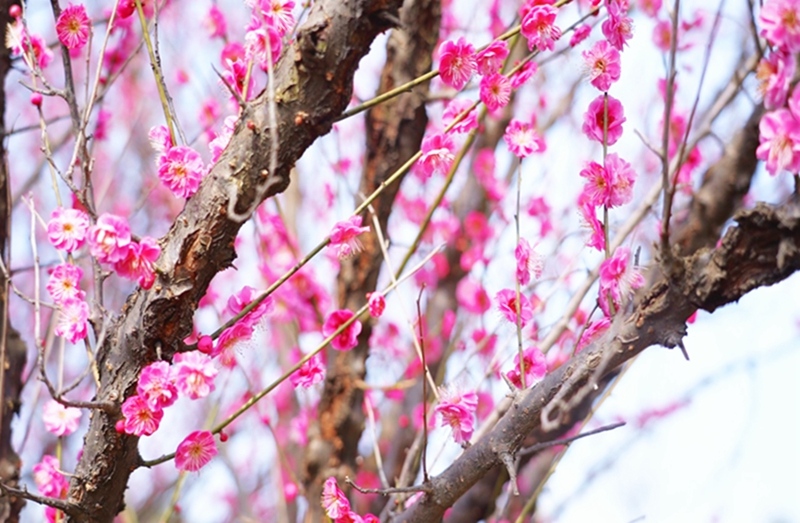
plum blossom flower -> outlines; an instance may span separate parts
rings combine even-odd
[[[632,189],[636,178],[636,174],[629,163],[619,157],[615,152],[606,156],[605,166],[601,166],[595,162],[591,162],[580,172],[580,176],[587,180],[583,190],[586,200],[594,206],[603,205],[610,208],[625,204],[632,200]]]
[[[383,313],[385,309],[386,305],[385,299],[382,293],[375,291],[377,292],[368,293],[367,296],[369,308],[370,315],[375,318],[379,318]]]
[[[361,251],[363,246],[357,237],[361,234],[370,231],[368,226],[362,227],[362,216],[356,215],[335,224],[330,234],[330,242],[327,247],[336,251],[337,257],[341,259],[349,257]]]
[[[482,77],[480,84],[480,99],[485,104],[489,111],[493,112],[507,105],[509,101],[511,92],[511,84],[508,78],[504,75],[497,73],[493,73]]]
[[[163,417],[163,410],[159,409],[153,409],[143,397],[136,395],[126,399],[121,408],[124,418],[121,423],[118,423],[118,429],[128,434],[138,436],[150,436],[157,430]]]
[[[760,143],[755,154],[757,158],[766,161],[766,169],[772,176],[784,170],[797,173],[800,169],[800,124],[787,108],[765,114],[759,124]]]
[[[474,428],[474,415],[478,402],[478,398],[474,391],[463,392],[454,387],[440,387],[439,397],[440,401],[433,411],[440,416],[441,426],[451,426],[455,443],[462,444],[468,442],[473,434]]]
[[[36,61],[40,69],[45,69],[53,59],[53,53],[49,48],[41,37],[37,35],[31,35],[26,32],[22,23],[18,20],[10,26],[9,42],[12,42],[11,49],[13,54],[19,56],[24,56],[26,64],[33,68],[27,57],[29,57],[29,48],[33,51],[33,57]]]
[[[218,453],[213,434],[209,431],[196,431],[191,433],[179,444],[175,453],[175,465],[178,470],[187,471],[197,471],[208,463]]]
[[[517,89],[529,80],[538,70],[538,65],[535,61],[527,60],[520,69],[511,75],[511,84],[513,89]],[[517,66],[517,62],[514,63],[515,67]]]
[[[343,351],[349,350],[357,345],[357,337],[363,328],[359,320],[355,320],[331,341],[331,346],[335,349]],[[344,323],[354,316],[353,312],[346,309],[333,311],[323,324],[322,333],[326,338],[330,336]]]
[[[178,392],[170,372],[170,365],[165,361],[157,361],[145,367],[141,372],[137,386],[137,395],[143,398],[148,404],[152,410],[159,410],[170,406],[177,400]]]
[[[470,109],[469,113],[453,126],[448,133],[467,133],[478,127],[477,117],[476,112],[473,107],[473,102],[464,98],[456,98],[449,102],[443,113],[442,119],[445,126],[449,127],[456,119],[460,114]]]
[[[128,250],[128,246],[131,241],[130,229],[127,220],[116,215],[105,213],[98,218],[97,223],[89,229],[89,241],[91,253],[100,263],[115,263],[122,260],[127,256]]]
[[[178,391],[191,399],[205,398],[214,390],[214,379],[218,373],[211,360],[208,356],[197,351],[175,354],[173,361],[174,365],[171,370],[173,379]]]
[[[227,30],[227,26],[225,17],[221,10],[216,5],[212,5],[206,17],[203,21],[204,27],[208,30],[210,38],[225,38]]]
[[[467,277],[460,280],[456,289],[456,296],[459,306],[471,313],[480,315],[487,311],[491,308],[491,301],[486,291],[480,282],[471,277]]]
[[[543,258],[532,248],[526,239],[521,238],[515,250],[515,256],[517,264],[516,269],[516,275],[520,285],[527,285],[530,281],[532,272],[535,279],[540,278],[543,270],[544,264]]]
[[[772,45],[792,53],[800,51],[800,3],[796,0],[770,0],[763,4],[759,17],[760,24],[762,28],[759,34],[767,39]]]
[[[237,117],[235,116],[227,116],[224,121],[222,130],[219,135],[209,143],[209,147],[211,154],[211,162],[214,163],[218,160],[221,154],[227,146],[233,133]]]
[[[591,233],[586,245],[594,248],[600,251],[604,251],[605,247],[605,241],[603,225],[596,216],[596,206],[591,203],[586,196],[585,193],[581,193],[579,200],[579,208],[584,226],[590,229]]]
[[[505,289],[498,292],[494,299],[498,302],[498,307],[504,318],[516,326],[517,323],[517,294],[515,290],[511,289]],[[530,302],[524,294],[520,293],[520,299],[519,314],[521,327],[525,327],[529,321],[533,319],[533,310]]]
[[[55,456],[45,455],[40,462],[33,466],[33,477],[39,491],[44,496],[60,499],[65,498],[69,486],[69,482],[59,469],[59,461]]]
[[[281,36],[286,34],[295,24],[295,19],[293,14],[293,10],[296,3],[292,0],[260,0],[258,4],[268,26],[274,28]]]
[[[447,41],[442,44],[439,51],[440,57],[440,77],[445,84],[457,90],[461,90],[467,83],[475,72],[477,66],[474,47],[462,36],[457,42]]]
[[[630,251],[627,247],[619,247],[611,257],[602,262],[600,269],[600,296],[599,303],[606,316],[610,316],[608,299],[612,300],[617,311],[620,304],[631,296],[634,290],[643,286],[645,282],[643,277],[639,271],[629,265]]]
[[[606,145],[612,145],[618,141],[623,131],[622,124],[627,120],[624,116],[623,106],[618,100],[611,96],[607,95],[600,95],[591,102],[587,111],[584,115],[584,122],[582,128],[584,134],[591,139],[603,143],[604,137],[605,105],[604,100],[606,96],[608,100],[607,121],[607,132]]]
[[[67,340],[74,344],[87,337],[87,322],[89,315],[89,305],[81,299],[77,298],[67,298],[61,305],[61,311],[55,331],[56,336],[64,336]]]
[[[611,45],[621,52],[627,42],[632,36],[632,19],[627,16],[627,1],[623,2],[616,0],[609,0],[607,3],[608,18],[602,23],[602,32]]]
[[[329,477],[324,483],[321,503],[328,517],[335,521],[348,515],[351,511],[349,501],[344,494],[339,488],[335,477]]]
[[[61,305],[68,299],[72,298],[83,299],[85,295],[79,286],[83,273],[81,268],[68,263],[64,263],[55,267],[47,284],[47,289],[56,304]]]
[[[304,363],[301,367],[290,376],[290,382],[295,388],[301,386],[305,388],[309,388],[314,385],[321,382],[324,378],[325,374],[325,369],[319,355],[317,354]]]
[[[607,317],[603,317],[602,319],[592,322],[585,330],[578,342],[576,352],[579,352],[603,334],[611,326],[611,320]]]
[[[575,28],[575,29],[569,43],[570,47],[574,47],[581,43],[590,35],[592,27],[588,24],[583,24]]]
[[[270,58],[273,64],[276,63],[282,50],[282,43],[281,36],[275,28],[263,26],[262,27],[248,31],[245,36],[245,48],[246,52],[245,56],[248,61],[253,60],[264,70],[268,69]]]
[[[756,71],[756,77],[759,81],[758,92],[762,95],[765,107],[770,110],[779,108],[784,106],[790,87],[790,82],[795,73],[796,65],[794,55],[784,52],[778,51],[772,53],[767,57],[761,59]]]
[[[205,167],[199,154],[192,148],[180,145],[172,147],[159,157],[158,176],[162,181],[177,197],[188,198],[195,194],[205,173]]]
[[[504,40],[495,40],[476,55],[477,70],[480,75],[487,75],[499,72],[503,64],[504,60],[509,56],[509,50],[508,43]]]
[[[554,46],[554,42],[561,37],[561,31],[558,27],[554,25],[558,10],[553,5],[539,4],[533,6],[524,16],[522,20],[520,33],[528,40],[529,51],[535,47],[542,51],[552,50]]]
[[[43,419],[46,430],[60,437],[69,435],[76,431],[79,425],[82,413],[80,409],[70,407],[66,407],[54,399],[51,399],[44,404],[43,409]]]
[[[442,133],[438,133],[424,138],[421,147],[422,156],[419,159],[417,172],[420,173],[423,179],[427,179],[434,174],[443,174],[449,171],[455,159],[453,151],[454,145],[450,136]]]
[[[47,225],[48,240],[58,249],[64,250],[68,252],[72,252],[80,248],[85,243],[89,226],[89,219],[87,214],[81,210],[58,207],[54,210]]]
[[[618,51],[605,40],[601,40],[596,42],[592,48],[582,53],[585,63],[587,67],[591,84],[601,91],[606,91],[610,88],[611,84],[619,80],[621,72],[620,65],[620,56]]]
[[[160,153],[163,153],[173,147],[173,142],[168,128],[165,125],[153,126],[148,133],[148,139],[154,150]]]
[[[85,7],[81,4],[77,5],[69,4],[60,14],[56,23],[56,29],[59,41],[69,49],[80,49],[87,43],[91,30],[91,22],[86,12]]]
[[[542,378],[546,374],[547,368],[545,356],[537,347],[531,347],[523,351],[523,358],[525,374],[525,384],[528,388],[534,383]],[[506,374],[509,380],[518,388],[522,388],[519,354],[514,357],[514,368]]]
[[[240,291],[229,298],[227,304],[227,310],[236,316],[258,297],[260,292],[250,286],[244,286]],[[243,317],[241,321],[253,324],[273,309],[274,305],[272,297],[268,296]]]
[[[149,289],[154,282],[155,278],[154,266],[161,252],[161,248],[153,238],[145,236],[138,242],[131,242],[128,246],[128,250],[125,258],[114,264],[114,268],[120,276],[133,280],[137,280],[140,286],[144,289]]]
[[[511,152],[521,159],[526,157],[534,152],[543,152],[547,149],[544,140],[540,137],[531,124],[524,123],[516,119],[512,119],[505,131],[504,138]]]

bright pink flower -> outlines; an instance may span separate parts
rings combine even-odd
[[[608,317],[603,317],[602,319],[592,322],[585,330],[578,343],[576,352],[580,352],[584,348],[602,335],[610,327],[611,321]]]
[[[770,54],[768,58],[762,58],[756,70],[756,77],[759,81],[758,89],[763,98],[765,107],[769,110],[776,109],[784,106],[790,87],[790,82],[794,75],[796,67],[795,56],[788,53],[778,51]]]
[[[145,367],[142,371],[139,378],[137,386],[137,394],[146,401],[152,410],[159,410],[170,406],[177,400],[178,392],[171,375],[170,366],[166,361],[157,361]]]
[[[74,344],[78,341],[84,339],[87,335],[87,323],[89,315],[89,305],[81,299],[77,298],[67,298],[61,305],[61,311],[55,331],[56,336],[64,336],[67,340]]]
[[[543,152],[547,149],[544,141],[538,134],[532,124],[524,123],[516,119],[512,119],[505,131],[504,138],[511,152],[520,158],[524,158],[534,152]]]
[[[544,354],[536,347],[531,347],[523,351],[523,358],[525,374],[525,383],[528,388],[533,384],[541,379],[546,374],[547,368],[546,360]],[[522,388],[521,372],[518,352],[514,359],[514,368],[506,374],[510,381],[518,388]]]
[[[592,27],[588,24],[583,24],[575,28],[575,29],[569,43],[570,47],[574,47],[581,43],[590,35]]]
[[[334,225],[330,234],[330,242],[327,247],[336,251],[337,257],[341,259],[349,257],[361,251],[363,246],[357,237],[361,234],[369,231],[369,226],[361,227],[362,219],[361,215],[352,216],[346,220],[338,222]]]
[[[236,316],[246,307],[256,299],[262,293],[249,286],[244,286],[240,291],[229,298],[227,304],[227,311]],[[273,309],[274,305],[272,297],[268,296],[263,300],[241,320],[253,324]]]
[[[296,3],[292,0],[260,0],[258,4],[268,26],[274,28],[281,36],[286,34],[295,24],[295,19],[293,14],[293,10]]]
[[[55,456],[45,455],[40,462],[33,466],[33,478],[41,494],[45,496],[60,499],[66,497],[67,491],[70,483],[60,471],[59,461]]]
[[[596,42],[592,48],[582,53],[584,59],[589,73],[590,82],[593,86],[602,91],[606,91],[610,88],[611,84],[619,80],[621,71],[620,66],[620,56],[618,51],[614,48],[605,40],[601,40]]]
[[[483,77],[480,83],[480,99],[486,106],[491,113],[507,105],[509,101],[511,92],[511,84],[508,78],[504,75],[496,73],[492,73]]]
[[[443,113],[442,122],[448,128],[467,108],[472,110],[457,123],[456,123],[448,133],[467,133],[478,127],[476,111],[472,108],[473,104],[470,100],[463,98],[456,98],[449,102]]]
[[[211,162],[216,163],[222,153],[227,146],[233,133],[234,128],[237,120],[237,116],[229,116],[225,118],[222,129],[219,135],[209,143],[209,149],[211,153]]]
[[[269,27],[260,27],[260,28],[248,31],[245,36],[245,46],[246,54],[245,56],[248,61],[252,60],[264,70],[268,69],[270,56],[273,64],[276,63],[282,50],[282,42],[281,37],[276,29]]]
[[[600,95],[591,102],[587,111],[584,115],[584,121],[582,129],[586,136],[603,144],[605,114],[604,97],[607,96],[608,100],[607,121],[607,145],[612,145],[617,142],[623,131],[622,124],[627,120],[624,116],[623,106],[618,100],[611,96],[606,95]]]
[[[520,32],[528,41],[528,47],[531,51],[535,46],[540,51],[552,50],[554,46],[554,42],[561,37],[561,31],[558,27],[554,25],[558,10],[554,6],[539,4],[532,7],[523,17]]]
[[[220,356],[220,361],[223,366],[230,368],[234,366],[236,361],[233,348],[239,341],[251,339],[253,332],[253,327],[246,317],[223,331],[218,338],[216,346],[214,350],[211,354],[212,357]]]
[[[10,30],[14,36],[12,40],[12,54],[19,56],[22,55],[29,56],[29,49],[32,49],[34,57],[37,62],[40,69],[45,69],[53,59],[53,53],[49,48],[41,37],[37,35],[28,35],[21,22],[18,20],[10,26]],[[28,64],[27,57],[24,61]]]
[[[603,205],[610,208],[625,204],[632,200],[632,190],[636,175],[629,163],[619,158],[615,152],[606,156],[605,167],[601,166],[595,162],[591,162],[580,172],[580,176],[587,179],[583,189],[584,198],[593,206]]]
[[[471,277],[460,279],[456,289],[456,297],[459,305],[471,313],[480,315],[490,309],[491,305],[491,301],[486,291],[481,283]]]
[[[478,74],[487,75],[499,72],[501,69],[505,60],[509,54],[509,50],[508,43],[504,40],[496,40],[487,46],[484,50],[479,52],[476,57],[477,67]]]
[[[516,326],[517,322],[517,294],[515,290],[511,289],[505,289],[498,292],[494,299],[498,302],[498,307],[504,318]],[[520,293],[520,326],[524,328],[533,317],[533,310],[530,302],[524,294]]]
[[[526,239],[521,238],[515,250],[515,256],[517,264],[516,269],[516,275],[520,285],[527,285],[530,281],[532,272],[534,279],[540,279],[544,265],[543,257],[534,251]]]
[[[759,125],[760,137],[760,144],[756,152],[756,158],[766,161],[766,169],[772,176],[784,170],[794,173],[800,171],[800,124],[788,109],[780,109],[773,112],[766,113],[762,118]]]
[[[196,431],[191,433],[179,444],[175,453],[175,465],[178,470],[191,472],[197,471],[207,464],[218,453],[213,434],[209,431]]]
[[[220,38],[224,39],[226,35],[227,27],[225,16],[222,12],[216,5],[212,5],[206,17],[203,21],[204,27],[208,30],[210,38]]]
[[[84,272],[81,268],[68,263],[64,263],[55,267],[48,282],[47,289],[56,304],[59,305],[63,304],[67,299],[76,298],[81,300],[85,297],[85,293],[81,290],[79,284]]]
[[[319,355],[317,354],[311,358],[305,363],[295,372],[290,377],[290,382],[295,388],[301,386],[305,388],[309,388],[314,385],[321,382],[324,378],[325,374],[325,368]]]
[[[627,16],[627,5],[622,5],[622,3],[615,0],[610,0],[607,4],[607,8],[609,16],[602,24],[602,32],[611,45],[621,52],[627,42],[632,36],[632,19]]]
[[[97,223],[89,229],[89,241],[91,253],[100,263],[115,263],[122,260],[127,256],[128,250],[128,246],[131,241],[130,229],[126,219],[112,214],[104,213],[98,218]]]
[[[114,264],[115,271],[122,277],[133,280],[137,280],[140,286],[144,289],[149,289],[154,282],[155,278],[154,266],[161,252],[161,248],[157,243],[155,239],[146,236],[142,238],[140,242],[131,242],[128,246],[128,250],[125,258]]]
[[[369,308],[370,315],[375,318],[379,318],[383,313],[385,309],[386,305],[385,299],[382,293],[375,291],[377,292],[368,293],[367,296]]]
[[[86,13],[85,7],[81,4],[77,5],[70,4],[63,9],[56,22],[56,28],[59,40],[63,45],[69,49],[80,49],[87,43],[91,30],[91,22]]]
[[[586,244],[600,251],[604,251],[605,247],[605,240],[603,226],[596,215],[596,207],[585,196],[584,192],[579,199],[579,208],[584,225],[592,231],[589,239]]]
[[[168,128],[165,125],[153,126],[148,133],[148,140],[155,151],[163,153],[173,147],[172,139]]]
[[[774,46],[792,53],[800,51],[800,0],[769,0],[763,6],[760,13],[759,20],[762,28],[759,34],[767,39]]]
[[[511,84],[513,89],[517,89],[530,79],[538,70],[538,64],[532,60],[528,60],[517,72],[511,75]],[[517,64],[516,61],[515,64],[515,68]]]
[[[357,345],[357,337],[360,333],[362,329],[361,321],[355,320],[331,341],[331,346],[335,349],[343,351],[349,350]],[[341,325],[354,316],[352,311],[344,309],[335,311],[329,315],[324,324],[322,330],[323,334],[326,338],[332,335]]]
[[[236,60],[226,59],[223,63],[225,67],[221,75],[229,85],[227,86],[220,82],[221,86],[227,91],[230,85],[240,96],[245,97],[245,81],[249,79],[247,73],[248,67],[244,56]],[[247,84],[246,100],[252,100],[256,93],[253,92],[254,80],[252,73]],[[231,94],[231,101],[235,99]]]
[[[453,142],[449,135],[438,133],[424,138],[421,148],[422,155],[418,163],[418,171],[425,180],[434,174],[444,174],[448,172],[451,167],[455,157],[453,152],[454,146]]]
[[[54,210],[47,225],[48,240],[58,249],[64,250],[68,252],[72,252],[80,248],[85,243],[88,229],[89,229],[89,219],[87,214],[81,210],[58,207]]]
[[[644,278],[638,270],[629,266],[630,250],[624,247],[619,247],[614,253],[612,257],[603,261],[600,267],[600,294],[599,303],[606,316],[610,316],[608,305],[609,296],[613,301],[617,312],[622,300],[627,300],[632,294],[634,290],[643,286],[645,282]]]
[[[440,59],[440,75],[443,82],[447,85],[457,90],[461,90],[467,83],[475,72],[477,65],[474,47],[462,37],[457,42],[449,41],[444,42],[439,49]]]
[[[335,477],[329,477],[324,484],[321,502],[327,516],[336,522],[341,518],[349,514],[351,510],[349,500],[339,488]]]
[[[473,434],[474,428],[474,416],[478,401],[477,396],[474,391],[463,392],[451,387],[448,388],[440,387],[439,403],[433,411],[440,416],[441,426],[450,426],[453,432],[453,436],[456,443],[461,444],[468,442]]]
[[[162,181],[177,197],[188,198],[195,194],[205,173],[205,167],[199,154],[190,147],[181,145],[170,148],[163,154],[159,158],[158,176]]]
[[[128,398],[122,405],[121,409],[124,417],[124,421],[121,425],[122,431],[128,434],[138,436],[148,436],[153,434],[158,428],[163,416],[163,410],[159,409],[152,409],[146,400],[140,396],[136,395]]]
[[[197,351],[192,351],[185,353],[178,353],[173,357],[172,377],[179,392],[192,399],[204,398],[214,390],[214,379],[218,373],[211,360],[208,356]]]
[[[43,419],[46,430],[60,437],[69,435],[76,431],[79,425],[82,413],[80,409],[65,406],[53,399],[51,399],[44,404],[43,409]]]

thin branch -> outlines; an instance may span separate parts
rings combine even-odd
[[[586,437],[615,429],[626,425],[626,422],[619,422],[609,425],[603,426],[597,429],[592,430],[588,432],[571,437],[556,440],[552,441],[539,443],[526,448],[519,451],[518,456],[521,457],[536,453],[544,449],[560,445],[565,445]]]

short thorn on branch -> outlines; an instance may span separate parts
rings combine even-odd
[[[367,494],[380,494],[385,496],[388,495],[406,493],[413,493],[422,492],[428,494],[432,493],[433,488],[428,484],[404,487],[395,487],[376,489],[364,488],[360,487],[349,478],[349,476],[345,476],[345,483],[351,486],[360,493]]]
[[[690,361],[690,359],[686,348],[682,340],[678,342],[678,346],[679,346],[686,360],[686,361]]]
[[[582,438],[608,431],[624,426],[626,422],[618,422],[613,424],[600,427],[591,431],[571,437],[536,444],[519,451],[518,455],[521,457],[536,453],[546,448],[561,445],[565,445]]]

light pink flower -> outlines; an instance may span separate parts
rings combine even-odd
[[[423,179],[427,179],[434,174],[444,174],[448,172],[454,162],[455,156],[453,152],[454,146],[453,142],[449,135],[438,133],[423,139],[421,149],[422,155],[419,161],[417,170],[421,175]]]
[[[159,409],[152,409],[146,400],[140,396],[136,395],[128,398],[123,404],[121,408],[124,419],[120,425],[123,432],[131,435],[140,436],[148,436],[153,434],[158,428],[163,416],[163,410]]]
[[[67,299],[74,298],[82,300],[86,294],[79,287],[83,272],[81,268],[68,263],[64,263],[55,267],[47,284],[47,289],[56,304],[61,306]]]
[[[196,431],[191,433],[179,444],[175,453],[175,465],[178,470],[185,471],[197,471],[208,463],[218,453],[213,434],[209,431]]]
[[[222,12],[216,5],[212,5],[206,17],[203,21],[204,27],[208,30],[210,38],[220,38],[224,39],[226,35],[227,27],[225,16]]]
[[[114,268],[120,276],[133,280],[137,280],[140,286],[144,289],[149,289],[155,281],[155,274],[154,270],[155,264],[162,250],[154,238],[144,236],[139,243],[131,242],[128,246],[128,250],[125,258],[114,264]]]
[[[499,309],[504,318],[515,326],[517,323],[517,295],[516,290],[510,289],[505,289],[498,292],[495,298],[498,304]],[[533,317],[533,310],[530,302],[524,294],[520,293],[520,326],[524,328]]]
[[[181,145],[170,148],[163,154],[159,158],[158,176],[162,181],[177,197],[188,198],[195,194],[205,173],[205,167],[199,154],[190,147]]]
[[[229,116],[225,118],[220,134],[209,143],[209,149],[211,153],[211,162],[216,163],[222,153],[227,146],[233,133],[237,118],[236,116]]]
[[[583,24],[575,28],[575,29],[569,43],[570,47],[574,47],[581,43],[590,35],[592,27],[588,24]]]
[[[800,124],[789,110],[783,108],[776,111],[767,113],[763,116],[759,124],[760,142],[756,152],[756,158],[766,161],[766,169],[772,176],[784,170],[794,173],[800,171]]]
[[[79,298],[67,298],[61,305],[61,310],[58,323],[55,330],[55,335],[64,337],[73,344],[87,336],[87,321],[90,313],[88,304]]]
[[[341,518],[345,517],[351,512],[349,500],[339,488],[335,477],[329,477],[325,482],[323,488],[321,503],[325,511],[327,516],[336,522]]]
[[[602,32],[611,45],[621,52],[627,42],[632,36],[632,19],[627,16],[627,1],[624,6],[621,1],[614,0],[609,0],[607,3],[608,18],[602,23]]]
[[[60,499],[66,497],[69,483],[65,476],[61,473],[58,459],[55,456],[45,455],[40,462],[33,466],[33,478],[41,494],[45,496]]]
[[[512,119],[505,131],[504,138],[511,152],[519,158],[524,158],[534,152],[543,152],[547,149],[544,140],[540,137],[531,124],[524,123],[516,119]]]
[[[258,4],[268,26],[274,28],[281,36],[286,34],[295,24],[295,19],[293,14],[293,10],[296,3],[292,0],[260,0]]]
[[[618,100],[611,96],[605,95],[600,95],[591,102],[587,111],[584,115],[584,121],[582,129],[586,136],[603,144],[604,136],[604,121],[606,121],[605,113],[604,96],[608,97],[607,122],[607,145],[612,145],[617,142],[623,131],[622,124],[627,120],[624,116],[623,106]]]
[[[330,234],[330,242],[327,247],[336,251],[338,259],[347,258],[361,251],[363,246],[357,237],[361,234],[369,231],[369,226],[361,227],[362,219],[361,215],[352,216],[346,220],[338,222],[334,225]]]
[[[355,320],[331,341],[331,346],[335,349],[343,351],[350,350],[358,344],[357,338],[363,328],[359,320]],[[330,336],[344,323],[354,316],[353,312],[346,309],[333,311],[323,324],[322,333],[326,338]]]
[[[56,22],[56,29],[59,41],[69,49],[80,49],[87,43],[91,30],[91,22],[86,13],[85,7],[81,4],[77,5],[70,4],[63,9]]]
[[[48,240],[58,249],[64,250],[68,252],[72,252],[80,248],[85,243],[88,229],[89,229],[89,219],[87,214],[81,210],[59,207],[54,210],[47,225]]]
[[[756,77],[759,81],[758,89],[763,98],[765,108],[770,110],[783,107],[786,101],[790,86],[790,82],[794,75],[796,67],[795,56],[788,53],[778,51],[770,54],[769,57],[762,58],[756,70]]]
[[[54,399],[51,399],[44,404],[43,409],[43,419],[46,430],[60,437],[69,435],[76,431],[79,425],[82,413],[80,409],[70,407],[66,407]]]
[[[520,237],[520,241],[515,250],[515,256],[517,264],[516,269],[516,275],[520,285],[527,285],[530,281],[532,272],[534,279],[540,279],[544,265],[543,257],[534,251],[526,239]]]
[[[645,282],[644,278],[638,270],[629,266],[630,250],[625,247],[619,247],[611,257],[602,262],[600,269],[600,292],[599,303],[606,316],[610,316],[608,304],[609,298],[613,300],[615,308],[618,312],[622,300],[627,300],[632,294],[634,290],[643,286]]]
[[[605,247],[605,240],[603,226],[596,215],[596,207],[586,198],[585,193],[582,193],[578,201],[582,219],[584,226],[590,229],[591,233],[586,245],[594,248],[600,251],[604,251]]]
[[[484,50],[479,52],[476,57],[477,69],[478,73],[482,75],[487,75],[499,72],[502,67],[505,60],[509,54],[509,50],[508,43],[504,40],[496,40],[487,46]]]
[[[89,229],[89,241],[91,253],[100,263],[115,263],[122,260],[127,256],[128,250],[128,246],[131,241],[130,229],[127,220],[123,218],[112,214],[104,213],[98,218],[97,223]]]
[[[637,5],[648,17],[655,18],[662,6],[662,0],[637,0]]]
[[[383,313],[385,309],[386,305],[385,299],[382,293],[375,291],[377,292],[368,293],[367,296],[369,308],[370,315],[375,318],[379,318]]]
[[[219,356],[223,366],[230,368],[235,365],[235,353],[233,349],[239,341],[250,339],[253,333],[253,325],[244,318],[225,330],[220,335],[214,350],[209,354],[213,357]]]
[[[301,386],[305,388],[309,388],[314,385],[321,382],[324,378],[325,374],[325,369],[319,355],[317,354],[311,358],[290,376],[290,382],[295,388]]]
[[[178,353],[173,357],[172,377],[179,392],[192,399],[205,398],[215,389],[214,379],[218,373],[211,359],[206,355],[197,351],[193,351],[185,353]]]
[[[759,17],[760,24],[762,28],[759,34],[767,39],[773,45],[792,53],[800,51],[800,0],[769,0],[763,5]]]
[[[487,311],[491,308],[491,301],[486,291],[480,282],[471,277],[461,278],[456,288],[456,296],[459,306],[471,313],[480,315]]]
[[[561,37],[561,31],[558,27],[554,25],[558,10],[553,5],[547,5],[539,4],[534,6],[523,16],[520,33],[527,39],[529,51],[536,47],[540,51],[552,50],[554,46],[554,42]]]
[[[543,353],[536,347],[531,347],[523,351],[523,358],[525,374],[525,383],[528,388],[533,384],[541,379],[546,374],[547,368],[545,357]],[[521,373],[519,355],[518,352],[514,359],[514,368],[506,374],[510,381],[518,388],[522,388]]]
[[[172,139],[168,129],[165,125],[153,126],[148,133],[148,139],[154,150],[160,153],[163,153],[173,147]]]
[[[434,411],[440,418],[441,426],[451,426],[455,443],[462,444],[468,442],[473,434],[474,428],[474,416],[478,401],[477,396],[474,391],[463,392],[453,387],[441,387],[439,395],[440,400]]]
[[[461,90],[467,83],[475,72],[477,66],[474,47],[462,37],[457,42],[449,41],[444,42],[439,49],[440,59],[440,65],[439,70],[442,81],[447,85],[457,90]]]
[[[602,91],[606,91],[610,88],[611,84],[619,80],[621,72],[620,65],[620,56],[618,51],[614,48],[605,40],[601,40],[596,42],[591,49],[583,52],[582,54],[589,73],[590,82],[593,86]]]
[[[137,395],[145,399],[152,410],[159,410],[170,406],[177,400],[178,392],[171,375],[170,366],[166,361],[157,361],[145,367],[142,371],[139,378],[137,386]]]
[[[443,113],[442,122],[448,128],[466,109],[471,109],[469,113],[453,126],[448,133],[467,133],[478,127],[476,111],[472,108],[473,104],[470,100],[463,98],[456,98],[449,102]]]
[[[262,26],[262,27],[248,31],[245,36],[245,48],[246,52],[245,57],[248,61],[252,60],[264,70],[268,69],[270,56],[274,65],[276,63],[282,50],[282,43],[281,36],[275,28]]]
[[[493,73],[482,77],[480,84],[480,99],[485,104],[489,111],[493,112],[507,105],[509,101],[511,92],[511,84],[508,78],[501,74]]]

